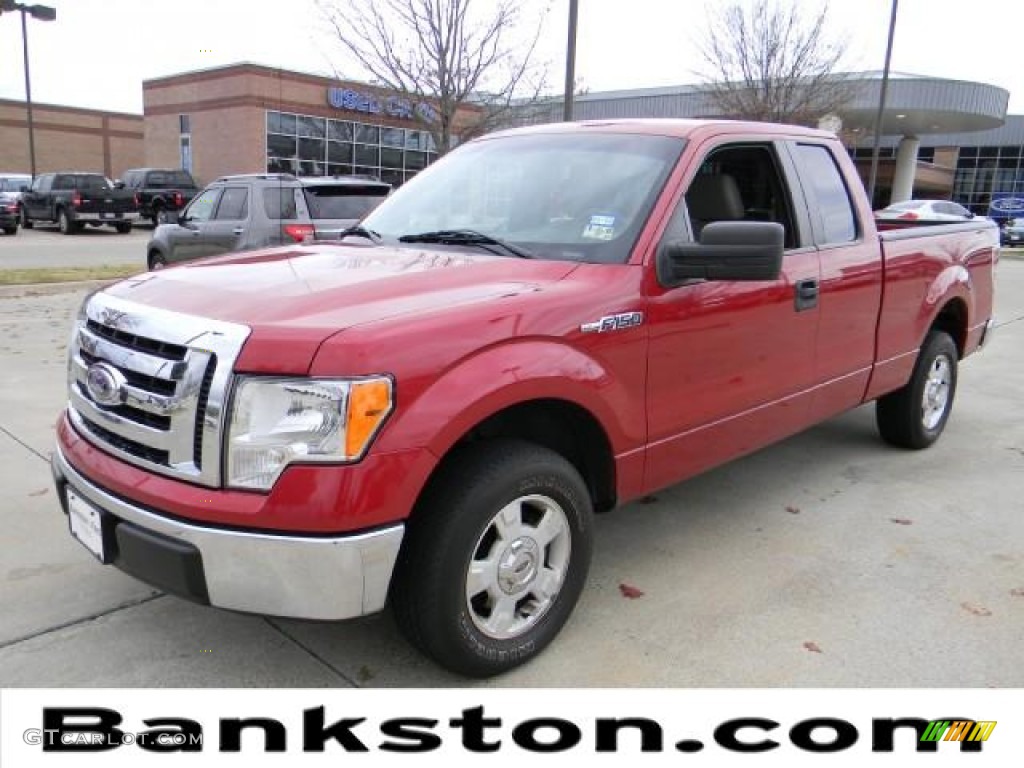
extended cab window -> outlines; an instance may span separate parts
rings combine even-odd
[[[685,195],[685,205],[682,201],[674,212],[664,236],[665,241],[687,239],[688,229],[694,240],[699,240],[702,229],[709,223],[721,221],[768,221],[782,224],[785,234],[784,244],[787,249],[798,248],[800,241],[789,192],[784,180],[774,148],[766,144],[740,144],[720,147],[711,151],[701,164]]]
[[[802,167],[802,179],[811,197],[812,217],[816,210],[819,220],[816,235],[819,245],[847,243],[857,239],[857,221],[846,185],[829,149],[821,145],[797,144],[797,155]]]

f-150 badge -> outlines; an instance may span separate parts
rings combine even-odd
[[[636,311],[634,312],[620,313],[603,317],[597,321],[583,324],[579,327],[582,333],[602,333],[617,330],[621,330],[639,326],[643,323],[644,317],[642,312]]]

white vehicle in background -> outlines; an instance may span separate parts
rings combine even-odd
[[[885,208],[875,212],[875,219],[880,220],[890,220],[959,221],[969,220],[976,217],[973,213],[963,206],[948,200],[909,200],[892,204]]]

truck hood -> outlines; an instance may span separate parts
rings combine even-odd
[[[436,311],[458,311],[460,307],[540,289],[563,278],[577,266],[575,262],[531,260],[462,251],[347,244],[316,244],[225,256],[140,275],[106,289],[107,293],[139,303],[191,315],[247,325],[252,331],[238,368],[256,372],[305,373],[318,347],[329,337],[348,328],[403,315],[413,316]]]

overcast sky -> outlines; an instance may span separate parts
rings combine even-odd
[[[43,0],[58,10],[56,22],[29,21],[33,101],[138,113],[142,111],[141,80],[240,61],[248,61],[319,74],[330,74],[333,65],[346,72],[339,50],[323,34],[313,0],[286,0],[273,3],[239,0]],[[892,66],[895,71],[989,83],[1010,91],[1010,113],[1024,114],[1024,65],[1018,51],[1024,43],[1024,0],[900,0]],[[700,63],[692,45],[706,21],[705,0],[581,0],[576,75],[592,91],[695,83]],[[882,69],[891,0],[831,0],[829,25],[837,32],[848,32],[852,69]],[[17,13],[0,15],[0,98],[24,99],[20,25]],[[568,0],[550,0],[551,11],[543,29],[541,56],[551,63],[549,78],[553,91],[560,91],[563,82]],[[811,10],[820,6],[816,1],[799,0]]]

